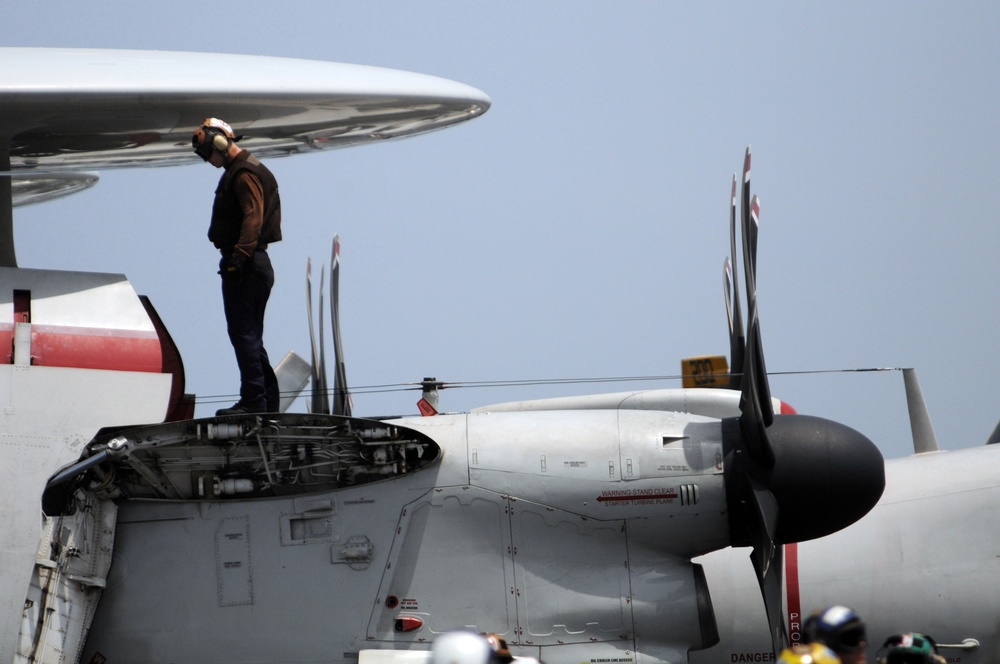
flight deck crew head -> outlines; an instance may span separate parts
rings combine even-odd
[[[205,161],[218,168],[224,166],[227,160],[231,159],[232,155],[238,154],[241,150],[235,143],[242,137],[237,137],[229,124],[217,118],[206,118],[201,125],[194,133],[192,137],[192,145],[196,153]]]
[[[851,609],[840,604],[809,615],[803,627],[803,642],[820,642],[835,652],[845,664],[865,664],[867,660],[867,639],[864,621]]]
[[[778,664],[841,664],[841,661],[833,651],[821,643],[810,643],[808,644],[796,644],[782,651],[778,659]]]
[[[443,634],[435,638],[432,647],[431,664],[490,664],[493,654],[493,650],[484,635],[469,630],[457,630]]]
[[[931,637],[915,632],[910,632],[889,637],[885,642],[880,650],[877,660],[878,664],[945,664],[946,660],[939,655],[935,641]]]
[[[432,646],[431,664],[511,664],[515,659],[511,654],[504,638],[494,633],[485,634],[466,630],[457,630],[438,635]],[[538,660],[531,658],[520,658],[524,664],[538,664]]]

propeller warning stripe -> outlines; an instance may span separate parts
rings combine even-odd
[[[797,543],[784,544],[785,568],[786,612],[787,624],[789,628],[789,639],[792,644],[799,643],[801,639],[801,631],[803,619],[801,611],[801,601],[799,579]]]

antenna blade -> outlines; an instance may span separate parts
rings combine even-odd
[[[903,368],[903,374],[905,391],[914,449],[915,453],[931,452],[939,450],[938,442],[936,438],[915,369],[911,368]]]

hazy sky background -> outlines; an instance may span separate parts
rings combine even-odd
[[[729,352],[722,291],[730,181],[748,143],[753,145],[753,189],[762,199],[758,284],[766,361],[770,372],[829,372],[772,376],[772,391],[802,412],[838,419],[869,435],[889,457],[912,451],[901,374],[836,372],[869,367],[916,367],[942,448],[982,444],[1000,417],[996,255],[1000,242],[1000,127],[1000,3],[800,3],[374,2],[221,3],[34,2],[6,6],[0,30],[1,45],[212,51],[283,56],[379,65],[454,79],[486,91],[494,105],[481,119],[423,137],[269,162],[282,187],[284,241],[269,250],[278,276],[267,317],[265,343],[275,363],[290,348],[309,359],[304,288],[306,259],[328,264],[333,233],[342,235],[342,326],[350,383],[357,388],[419,381],[424,375],[455,382],[678,375],[682,356]],[[60,201],[15,209],[15,233],[20,266],[123,273],[153,301],[184,355],[188,391],[199,395],[199,416],[235,401],[239,377],[224,327],[214,249],[205,237],[217,172],[193,157],[191,167],[104,172],[97,187]],[[676,379],[636,383],[570,384],[445,390],[440,408],[453,411],[507,400],[680,385]],[[417,391],[357,393],[356,415],[416,413]],[[204,70],[190,76],[224,78],[227,72]]]

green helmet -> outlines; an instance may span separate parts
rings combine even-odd
[[[883,656],[878,660],[885,664],[939,664],[945,661],[938,653],[936,644],[931,637],[914,632],[891,636],[885,642],[882,648]]]

